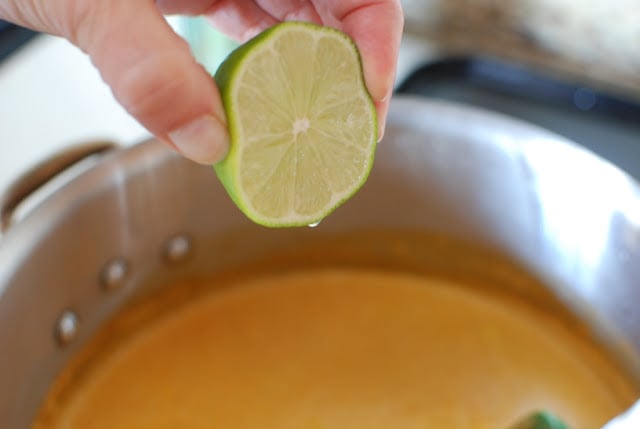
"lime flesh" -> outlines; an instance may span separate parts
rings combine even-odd
[[[316,224],[356,192],[364,183],[371,169],[377,140],[377,123],[375,107],[365,85],[360,57],[356,47],[349,37],[335,29],[299,22],[287,22],[270,28],[234,51],[221,65],[215,76],[220,89],[229,125],[230,149],[226,158],[214,166],[219,178],[238,207],[254,222],[271,227],[298,226]]]

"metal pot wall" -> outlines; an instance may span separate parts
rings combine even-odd
[[[624,348],[632,371],[638,371],[636,353],[640,351],[640,227],[640,189],[628,176],[595,156],[544,130],[500,116],[454,104],[397,97],[392,104],[386,136],[379,146],[372,175],[360,193],[315,228],[272,230],[253,225],[240,214],[217,181],[211,168],[193,165],[168,151],[163,145],[153,141],[100,154],[97,160],[88,160],[74,178],[58,178],[57,190],[44,197],[0,238],[0,428],[27,428],[56,374],[99,326],[134,296],[155,284],[151,279],[171,280],[200,271],[215,272],[285,247],[293,248],[318,237],[338,236],[354,230],[427,231],[467,240],[503,253],[544,282],[555,295],[600,334]]]

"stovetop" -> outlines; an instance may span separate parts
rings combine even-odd
[[[464,57],[440,60],[428,63],[414,71],[399,86],[398,93],[417,94],[437,99],[443,99],[460,102],[498,112],[536,124],[567,138],[585,147],[608,160],[640,181],[640,101],[618,94],[612,95],[588,86],[560,80],[540,73],[535,73],[520,65],[489,58]]]

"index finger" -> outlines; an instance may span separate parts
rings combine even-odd
[[[380,124],[380,138],[382,136],[390,99],[394,84],[401,37],[403,29],[404,19],[402,10],[399,0],[330,0],[324,3],[329,5],[331,14],[338,20],[340,28],[352,38],[360,51],[362,59],[365,79],[368,89],[376,105]]]

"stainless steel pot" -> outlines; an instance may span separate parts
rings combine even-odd
[[[575,145],[541,129],[497,115],[454,104],[397,97],[392,105],[386,138],[380,145],[371,177],[360,193],[314,229],[272,230],[253,225],[241,215],[220,186],[211,168],[193,165],[168,151],[164,146],[152,140],[127,149],[112,150],[99,144],[97,159],[87,160],[53,182],[57,190],[33,202],[27,214],[14,221],[0,241],[0,428],[27,428],[53,379],[72,354],[123,304],[153,283],[152,278],[174,279],[198,271],[214,272],[287,246],[296,247],[308,240],[366,229],[430,231],[474,242],[503,253],[545,282],[556,296],[593,327],[602,338],[614,339],[618,350],[623,349],[632,371],[638,371],[640,344],[640,189],[626,174]],[[26,177],[38,184],[48,177],[51,163],[42,165]],[[12,192],[21,197],[29,192]]]

